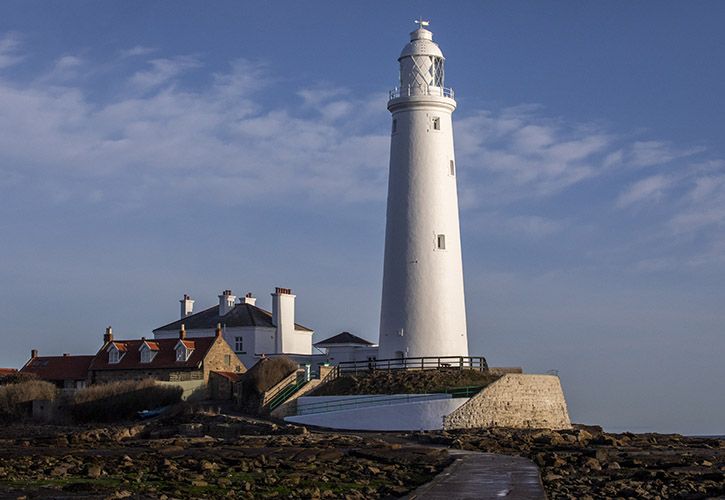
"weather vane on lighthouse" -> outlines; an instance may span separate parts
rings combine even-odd
[[[426,20],[423,20],[422,16],[418,16],[420,17],[416,20],[414,20],[414,23],[418,24],[421,29],[425,28],[425,27],[429,26],[430,22],[431,21]]]

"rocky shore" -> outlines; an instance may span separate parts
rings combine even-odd
[[[0,429],[0,498],[222,498],[397,498],[431,479],[450,462],[445,450],[421,446],[393,444],[380,439],[330,433],[311,433],[302,427],[220,415],[185,415],[148,424],[102,427],[10,426]]]
[[[525,456],[538,464],[547,494],[551,499],[664,498],[691,499],[725,498],[725,440],[656,434],[611,434],[591,426],[579,426],[567,431],[492,429],[406,433],[344,433],[325,431],[243,417],[187,411],[147,423],[107,426],[8,425],[0,428],[0,498],[342,498],[351,499],[398,498],[429,481],[451,462],[446,448]]]
[[[603,432],[601,428],[592,426],[576,426],[570,431],[488,429],[415,433],[409,437],[422,444],[443,445],[447,447],[524,456],[530,458],[540,467],[543,484],[550,499],[592,499],[621,498],[656,499],[701,499],[725,497],[725,440],[657,434],[614,434]]]

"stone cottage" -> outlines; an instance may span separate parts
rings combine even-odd
[[[183,381],[198,380],[207,383],[212,371],[242,373],[247,370],[223,337],[221,326],[217,326],[214,336],[208,337],[187,338],[185,329],[183,324],[177,338],[151,339],[114,340],[110,326],[106,331],[103,345],[91,362],[89,369],[89,379],[92,384],[118,380],[152,378],[161,381]]]
[[[37,350],[33,349],[31,352],[31,357],[21,369],[21,373],[35,375],[38,379],[47,381],[54,384],[59,388],[64,389],[77,389],[85,387],[87,383],[89,367],[94,357],[93,355],[76,355],[64,354],[61,356],[39,356]]]

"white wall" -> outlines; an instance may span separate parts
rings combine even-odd
[[[346,410],[333,411],[284,417],[286,421],[297,423],[338,429],[357,430],[404,431],[421,430],[434,430],[443,429],[443,418],[468,401],[467,398],[450,398],[450,395],[433,394],[428,395],[435,399],[425,399],[413,402],[401,402],[411,395],[403,394],[401,395],[354,396],[319,396],[301,397],[298,401],[298,408],[318,402],[329,401],[360,401],[366,398],[378,398],[369,400],[370,406],[356,405]],[[394,398],[401,399],[399,403],[381,405],[379,398]]]
[[[363,362],[368,361],[369,357],[377,358],[378,354],[378,347],[344,346],[337,347],[328,347],[328,358],[330,362],[335,363],[354,361],[358,361]]]

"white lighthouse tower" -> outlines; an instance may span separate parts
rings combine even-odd
[[[400,64],[400,86],[391,92],[388,109],[392,114],[392,124],[380,336],[378,359],[431,356],[468,356],[468,350],[455,162],[452,125],[452,113],[456,107],[453,90],[444,86],[444,57],[437,44],[432,41],[432,33],[425,29],[428,23],[420,20],[418,29],[412,32],[410,42],[404,47],[398,60]]]

